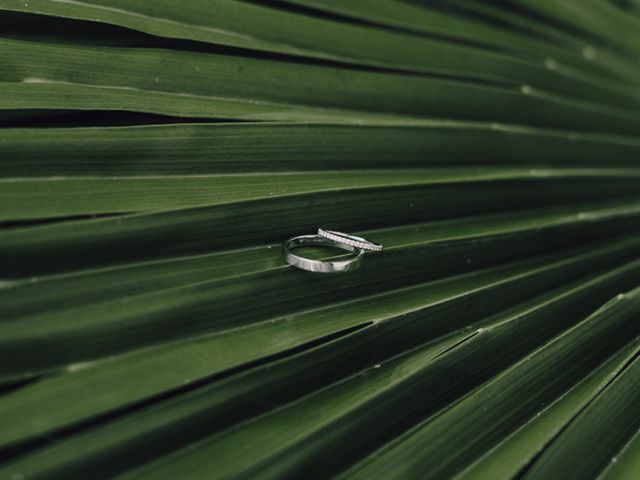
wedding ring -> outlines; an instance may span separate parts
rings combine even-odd
[[[377,243],[369,241],[363,238],[346,234],[341,232],[318,229],[318,235],[335,241],[335,242],[358,248],[367,251],[381,251],[384,247]]]
[[[298,268],[312,272],[327,273],[333,273],[354,270],[360,266],[364,254],[364,250],[353,245],[338,242],[320,235],[304,235],[292,238],[284,243],[284,256],[287,263]],[[321,246],[337,248],[354,253],[354,256],[346,260],[327,261],[315,260],[298,255],[292,252],[295,248],[305,246]]]

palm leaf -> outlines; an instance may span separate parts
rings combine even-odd
[[[479,2],[467,0],[130,1],[0,0],[0,156],[0,478],[192,478],[196,479],[363,478],[635,478],[640,475],[638,395],[640,378],[640,87],[638,2],[597,0]],[[361,270],[339,275],[311,274],[284,264],[281,242],[320,227],[349,231],[386,245],[382,253],[368,255]]]

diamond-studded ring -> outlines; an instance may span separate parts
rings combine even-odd
[[[384,247],[377,243],[369,241],[363,238],[346,234],[341,232],[326,230],[320,228],[318,231],[318,235],[327,238],[336,242],[358,248],[367,251],[381,251]]]
[[[318,235],[304,235],[292,238],[284,242],[283,248],[284,258],[287,263],[298,268],[312,272],[327,273],[344,272],[357,269],[361,264],[366,251],[381,251],[383,246],[360,237],[350,235],[340,232],[318,229]],[[297,248],[307,246],[321,246],[337,248],[352,253],[351,257],[344,260],[315,260],[293,252]]]

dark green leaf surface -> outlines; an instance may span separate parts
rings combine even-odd
[[[559,397],[530,419],[513,434],[502,439],[499,444],[482,457],[479,461],[466,469],[459,477],[463,479],[486,478],[491,475],[500,478],[515,477],[522,473],[539,452],[543,450],[573,417],[577,414],[617,377],[640,352],[640,345],[636,341],[631,343],[565,394]]]
[[[636,292],[628,295],[621,294],[614,301],[543,348],[499,376],[495,380],[433,420],[418,428],[389,448],[387,452],[356,468],[357,472],[352,478],[394,478],[404,472],[420,473],[427,478],[453,475],[463,462],[468,462],[471,455],[476,455],[491,446],[490,442],[500,438],[517,422],[532,418],[539,407],[559,395],[553,390],[559,385],[570,386],[570,377],[578,378],[598,363],[601,359],[640,333],[640,303]],[[608,445],[593,436],[581,436],[575,439],[582,442],[591,437],[598,445]],[[428,462],[423,462],[424,457],[415,455],[416,450],[423,452],[429,448]],[[585,469],[574,478],[584,478],[585,472],[595,471],[584,462]],[[562,459],[575,470],[574,458],[566,455]],[[569,472],[567,467],[545,471],[547,475],[560,471]],[[451,444],[459,442],[464,437],[464,447],[453,448]],[[605,392],[613,389],[620,380],[616,380]],[[474,425],[473,431],[468,430],[467,421]],[[536,467],[526,475],[535,475]],[[553,443],[548,452],[556,451]],[[544,465],[540,459],[535,465]],[[510,415],[504,415],[503,411],[509,411]],[[603,343],[605,338],[612,343]]]
[[[294,195],[349,192],[361,190],[420,188],[424,196],[437,195],[444,197],[450,191],[473,193],[480,185],[489,184],[505,190],[511,185],[518,185],[520,189],[546,190],[560,184],[564,190],[573,191],[581,186],[591,187],[591,199],[636,193],[636,186],[640,179],[640,169],[572,170],[487,168],[480,170],[428,170],[416,169],[411,171],[396,169],[388,171],[375,170],[314,172],[258,173],[183,176],[169,175],[140,177],[134,176],[112,177],[42,177],[0,180],[2,187],[0,194],[0,220],[60,217],[87,214],[121,213],[182,208],[283,197],[288,198]],[[89,196],[91,201],[78,204],[77,199],[83,196]],[[603,178],[609,179],[604,189],[598,186]]]
[[[640,129],[639,101],[633,96],[617,102],[627,107],[636,104],[636,110],[597,104],[587,100],[566,98],[529,85],[495,86],[397,73],[373,72],[244,57],[241,66],[232,56],[145,48],[95,48],[45,44],[12,40],[0,40],[0,47],[4,53],[0,61],[0,83],[11,95],[4,96],[0,107],[7,109],[91,109],[139,111],[170,115],[228,118],[263,118],[276,110],[278,120],[293,120],[301,117],[297,109],[304,106],[305,117],[314,119],[314,107],[361,112],[360,116],[372,111],[438,118],[450,118],[551,126],[566,129],[594,130],[595,117],[606,117],[606,131],[616,133],[637,133]],[[286,111],[293,107],[293,119]],[[359,114],[342,113],[353,118]]]
[[[336,375],[347,375],[350,369],[357,369],[360,362],[371,362],[370,353],[374,344],[376,353],[374,361],[382,362],[386,357],[395,354],[397,348],[407,348],[414,344],[419,344],[421,336],[425,336],[425,340],[444,327],[441,333],[447,333],[447,319],[456,312],[456,307],[466,310],[466,321],[473,323],[473,314],[482,318],[483,309],[479,304],[477,312],[469,311],[468,300],[453,298],[448,302],[436,302],[432,308],[413,310],[410,315],[392,316],[385,319],[377,319],[374,324],[362,324],[360,330],[326,345],[295,356],[247,373],[237,379],[231,379],[198,389],[177,403],[171,401],[167,415],[173,423],[178,412],[183,411],[178,418],[183,435],[187,435],[187,424],[193,424],[193,419],[187,423],[187,418],[193,418],[203,408],[202,415],[208,415],[208,423],[217,424],[224,423],[225,415],[242,416],[244,412],[259,409],[261,404],[281,403],[296,392],[287,381],[284,389],[277,384],[283,385],[283,378],[294,378],[303,376],[308,380],[296,389],[304,389],[306,384],[318,382]],[[522,315],[530,320],[520,320],[514,325],[515,330],[509,334],[512,353],[518,352],[516,338],[534,341],[539,337],[520,330],[528,327],[540,329],[538,322],[539,308],[544,313],[559,308],[558,313],[562,312],[563,305],[575,315],[589,308],[590,302],[598,302],[598,295],[606,296],[612,281],[623,281],[637,276],[640,266],[635,262],[629,266],[596,278],[577,289],[569,289],[567,293],[558,295],[556,301],[544,300],[537,309],[527,305],[503,318],[491,320],[498,325],[510,324],[512,318],[519,319]],[[517,287],[534,279],[541,281],[540,276],[547,277],[548,267],[540,271],[535,271],[521,279],[502,285],[492,285],[491,289],[497,297],[493,304],[498,306],[500,297],[514,302]],[[259,403],[253,406],[244,403],[237,395],[247,391],[252,391],[252,402]],[[343,364],[340,360],[348,352],[350,360],[350,368]],[[126,426],[123,431],[128,435],[135,434],[136,427]],[[400,385],[415,384],[416,378],[412,376]],[[467,385],[474,378],[479,381],[478,375],[471,373],[471,377],[461,385]],[[432,326],[425,329],[423,318],[430,318]],[[479,348],[493,348],[491,343],[480,342]],[[202,425],[201,420],[195,422],[193,436],[198,434],[197,425]],[[436,363],[433,368],[433,372],[444,372]],[[458,361],[471,361],[466,353]],[[161,421],[152,421],[151,425],[160,428]],[[556,279],[562,270],[553,269]],[[355,415],[361,422],[367,417]],[[481,297],[488,298],[489,294],[486,290]],[[489,375],[492,370],[486,369],[483,374]],[[145,448],[150,454],[150,446],[145,443]],[[435,320],[440,317],[441,327]],[[544,336],[544,330],[536,334]],[[52,458],[60,458],[56,452]],[[505,296],[506,291],[514,294]],[[544,289],[550,285],[547,280]],[[561,323],[554,328],[562,328]],[[82,444],[89,445],[84,439]],[[507,349],[505,355],[509,358]],[[24,429],[24,424],[18,427]]]
[[[492,124],[453,122],[415,122],[409,119],[405,125],[385,124],[366,126],[252,123],[174,125],[101,128],[31,129],[1,129],[0,137],[6,156],[0,164],[0,178],[91,176],[107,177],[116,176],[201,175],[217,173],[283,172],[383,169],[392,174],[395,169],[446,167],[455,176],[454,167],[464,166],[482,173],[489,165],[532,166],[534,177],[539,166],[567,168],[588,166],[638,168],[638,137],[579,133]]]
[[[510,56],[495,50],[404,32],[384,30],[276,9],[246,2],[219,0],[206,2],[184,1],[179,4],[169,1],[147,3],[113,0],[87,3],[38,0],[28,3],[12,0],[2,0],[0,8],[29,12],[36,12],[121,25],[157,35],[316,58],[337,60],[351,63],[421,72],[441,73],[488,80],[503,80],[521,83],[536,82],[537,86],[554,90],[559,89],[571,95],[579,94],[578,85],[583,84],[586,95],[597,95],[598,87],[588,87],[588,73],[567,76],[568,70],[558,73],[553,62]],[[389,10],[403,18],[410,16],[415,23],[414,15],[425,16],[424,11],[402,4],[390,5],[374,1],[373,10],[382,8],[385,13]],[[495,35],[495,31],[473,23],[463,24],[475,40],[487,41],[482,35]],[[445,15],[437,15],[435,21],[427,11],[425,20],[436,31],[444,27],[443,23],[457,23]],[[616,96],[615,89],[609,89],[608,95]],[[302,2],[306,6],[318,6],[307,2]],[[371,13],[371,6],[367,4],[366,11]],[[358,8],[348,4],[346,8]]]
[[[632,439],[620,450],[620,454],[611,458],[610,464],[600,477],[607,479],[614,479],[629,480],[635,477],[640,468],[640,436],[637,432]]]
[[[55,479],[329,479],[634,479],[639,478],[640,294],[640,22],[634,2],[595,0],[481,2],[474,0],[289,0],[267,1],[0,0],[0,480]],[[281,242],[295,235],[313,233],[320,227],[349,232],[384,244],[383,252],[367,254],[360,270],[338,275],[313,274],[285,265]],[[308,255],[324,260],[338,253],[314,249]]]

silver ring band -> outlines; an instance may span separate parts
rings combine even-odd
[[[318,235],[305,235],[296,237],[290,239],[284,243],[284,251],[285,261],[289,264],[298,268],[312,272],[329,273],[343,272],[353,270],[359,267],[363,259],[364,251],[354,246],[337,242],[331,239]],[[315,260],[303,257],[292,252],[293,249],[304,246],[325,246],[337,248],[351,252],[356,255],[346,260],[330,261]]]
[[[381,251],[384,247],[377,243],[369,241],[363,238],[346,234],[341,232],[318,229],[318,235],[332,240],[336,242],[368,251]]]

